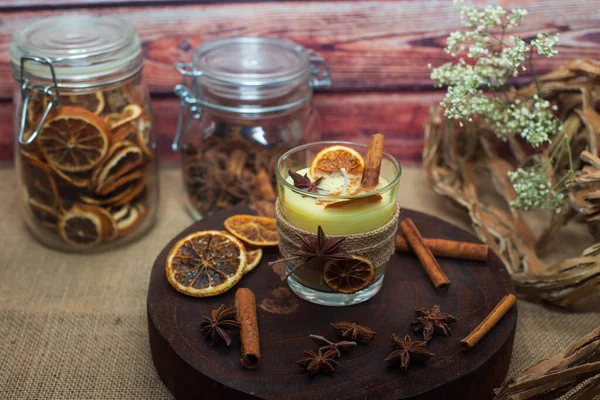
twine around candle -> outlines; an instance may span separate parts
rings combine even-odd
[[[388,261],[395,251],[395,237],[398,227],[399,211],[399,207],[396,205],[392,218],[383,226],[375,230],[362,233],[336,236],[325,233],[329,238],[335,238],[346,237],[340,246],[350,254],[356,255],[368,258],[377,266],[382,265]],[[276,211],[277,229],[279,234],[279,249],[281,254],[288,263],[295,267],[303,264],[303,259],[294,257],[292,253],[299,249],[301,245],[298,238],[306,235],[311,236],[316,238],[316,233],[305,231],[294,226],[284,218],[281,209],[281,202],[277,200],[275,209]]]

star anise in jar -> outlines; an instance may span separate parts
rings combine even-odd
[[[436,332],[444,336],[448,336],[452,333],[448,325],[448,324],[456,321],[455,317],[447,313],[441,313],[439,305],[434,305],[432,309],[428,310],[424,308],[420,308],[415,311],[415,316],[410,325],[416,325],[415,332],[423,332],[424,338],[428,343]]]
[[[402,339],[392,333],[392,348],[395,350],[385,359],[391,366],[399,365],[402,371],[406,371],[408,368],[411,362],[422,364],[432,358],[435,354],[426,349],[426,342],[420,341],[414,341],[407,335]]]
[[[323,178],[323,177],[318,178],[318,179],[312,183],[307,173],[303,176],[294,171],[292,169],[288,170],[289,176],[293,179],[295,187],[306,190],[308,192],[318,193],[319,190],[318,187],[319,184]]]
[[[341,357],[341,352],[349,349],[356,346],[356,342],[352,341],[342,341],[335,343],[330,341],[324,337],[319,335],[315,335],[311,334],[309,337],[313,340],[313,342],[319,346],[319,350],[326,352],[333,349],[336,353],[336,357]]]
[[[200,323],[201,330],[204,334],[204,339],[208,341],[209,337],[213,346],[219,344],[219,342],[223,341],[228,348],[231,343],[231,339],[229,335],[226,331],[226,329],[239,329],[240,325],[235,319],[236,313],[235,307],[228,308],[224,305],[221,305],[218,309],[212,310],[211,317],[203,316],[204,321]]]
[[[336,354],[336,350],[329,350],[324,353],[320,350],[319,350],[318,354],[312,351],[304,351],[305,357],[297,361],[297,364],[301,366],[307,370],[309,374],[314,375],[320,372],[333,373],[338,362],[334,360]]]
[[[337,334],[346,339],[349,339],[353,341],[357,341],[364,344],[367,343],[374,338],[376,332],[370,328],[365,326],[358,325],[352,322],[340,321],[342,322],[337,322],[329,324],[335,330]]]

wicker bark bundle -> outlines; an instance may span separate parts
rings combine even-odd
[[[600,290],[600,252],[596,246],[586,249],[580,257],[567,260],[548,267],[542,262],[538,255],[552,240],[564,225],[580,213],[586,217],[593,231],[596,219],[600,221],[600,158],[594,157],[599,153],[600,115],[594,110],[594,102],[600,95],[600,63],[586,60],[576,60],[555,71],[540,78],[537,84],[532,84],[511,92],[514,97],[531,96],[538,92],[558,107],[558,115],[565,129],[558,132],[544,152],[532,155],[513,137],[507,137],[510,153],[510,157],[500,157],[496,151],[497,145],[495,136],[482,127],[469,122],[460,128],[454,121],[446,120],[439,108],[433,109],[425,129],[424,165],[429,185],[439,194],[449,197],[467,210],[475,231],[501,258],[511,274],[520,293],[561,306],[569,305]],[[507,206],[517,197],[508,176],[509,171],[547,158],[566,135],[569,139],[575,169],[580,170],[582,161],[591,164],[580,171],[572,188],[569,202],[565,203],[559,213],[553,214],[549,225],[540,237],[536,238],[519,211]],[[569,169],[568,152],[555,157],[557,177]],[[582,153],[582,160],[575,156]]]
[[[570,400],[581,399],[594,399],[600,392],[600,328],[598,328],[577,341],[563,351],[546,360],[542,361],[526,370],[519,376],[506,381],[501,388],[496,390],[496,400],[520,399],[521,400],[534,399],[538,400],[555,399],[565,394],[569,393],[566,398]],[[577,391],[570,391],[577,386]]]

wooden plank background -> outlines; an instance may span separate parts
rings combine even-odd
[[[429,106],[439,101],[444,93],[434,91],[429,80],[427,64],[438,65],[450,59],[443,51],[444,41],[449,32],[460,28],[458,16],[452,7],[452,1],[415,0],[411,1],[273,1],[251,2],[241,0],[219,3],[202,0],[167,1],[149,0],[122,1],[116,0],[4,0],[0,5],[0,161],[9,162],[12,158],[13,138],[12,97],[14,85],[10,70],[9,45],[13,32],[42,17],[64,13],[89,12],[97,14],[114,14],[134,24],[142,40],[145,57],[144,77],[152,93],[157,136],[163,163],[176,163],[177,157],[169,151],[175,127],[177,101],[172,94],[173,87],[181,81],[171,64],[188,60],[192,49],[204,40],[239,35],[257,35],[295,40],[326,58],[332,71],[334,87],[317,95],[315,101],[322,115],[325,138],[343,138],[348,140],[365,141],[369,134],[378,131],[386,133],[390,150],[405,163],[419,162],[422,143],[422,128]],[[545,72],[575,57],[600,58],[600,0],[506,0],[494,2],[507,7],[525,8],[530,12],[520,34],[528,39],[538,31],[561,32],[560,55],[553,59],[537,59],[536,70]],[[481,6],[487,1],[474,1]]]

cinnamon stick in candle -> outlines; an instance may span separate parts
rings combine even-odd
[[[473,243],[447,240],[443,239],[436,239],[422,238],[425,244],[434,256],[439,257],[453,258],[457,259],[479,261],[487,261],[488,257],[489,249],[488,245]],[[399,252],[412,252],[410,245],[404,236],[400,232],[396,237],[396,247]]]
[[[466,337],[459,342],[463,345],[463,350],[467,351],[473,348],[480,340],[484,338],[508,311],[512,308],[516,301],[516,296],[509,294],[502,298],[489,315]]]
[[[260,360],[260,353],[259,334],[257,318],[256,301],[254,293],[249,289],[245,288],[241,288],[236,291],[235,298],[236,309],[237,311],[236,318],[240,325],[240,334],[242,358],[240,359],[241,365],[248,369],[253,369],[258,367]]]
[[[371,136],[367,148],[367,152],[364,160],[364,167],[361,182],[361,187],[367,189],[372,189],[376,188],[379,182],[380,171],[383,154],[384,140],[384,136],[385,135],[378,133]]]
[[[433,284],[438,291],[445,291],[450,284],[450,281],[425,243],[420,233],[410,218],[405,218],[400,223],[400,227],[412,249],[419,259]]]

